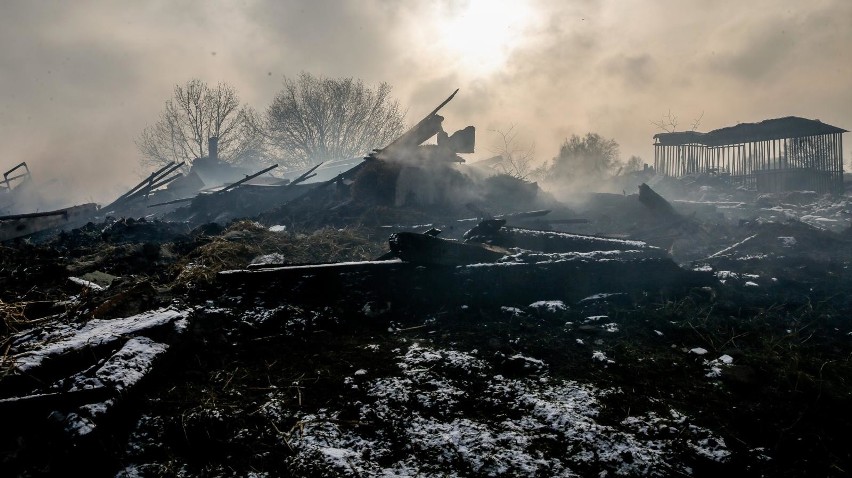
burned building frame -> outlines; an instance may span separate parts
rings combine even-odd
[[[842,136],[847,130],[814,120],[791,116],[752,123],[744,123],[703,133],[695,131],[661,133],[654,135],[654,165],[658,174],[679,177],[695,174],[710,174],[728,178],[732,184],[761,192],[780,192],[794,190],[808,190],[824,193],[838,194],[843,192],[843,155]]]

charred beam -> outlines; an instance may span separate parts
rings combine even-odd
[[[248,181],[257,177],[274,169],[278,167],[278,164],[274,164],[276,165],[271,166],[251,175],[249,175],[242,179],[226,186],[222,189],[216,192],[216,194],[220,194],[225,193],[242,185]]]

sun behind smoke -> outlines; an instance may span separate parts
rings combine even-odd
[[[500,69],[511,51],[520,43],[526,30],[532,19],[532,9],[526,1],[469,0],[464,2],[453,2],[438,15],[437,24],[438,46],[454,60],[460,63],[464,70],[475,75],[487,75]]]

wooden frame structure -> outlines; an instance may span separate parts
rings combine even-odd
[[[821,193],[843,193],[843,155],[842,136],[847,130],[814,120],[790,116],[756,123],[745,123],[704,133],[692,131],[684,132],[658,133],[654,137],[655,167],[658,174],[677,177],[693,174],[710,174],[728,177],[731,183],[764,192],[777,192],[793,190],[811,190]]]

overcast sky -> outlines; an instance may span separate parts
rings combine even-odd
[[[520,145],[534,143],[537,160],[551,159],[567,136],[596,132],[619,143],[623,160],[634,154],[653,163],[652,136],[659,131],[652,123],[671,111],[685,130],[700,116],[699,131],[790,115],[818,120],[852,130],[852,1],[846,0],[650,0],[404,1],[382,0],[322,1],[269,0],[223,1],[8,1],[0,6],[0,164],[3,171],[25,160],[38,181],[56,177],[56,189],[74,188],[73,201],[107,201],[137,182],[142,171],[134,141],[145,126],[154,122],[175,85],[196,77],[211,83],[222,81],[235,85],[243,102],[263,111],[281,86],[281,78],[305,71],[328,77],[353,76],[372,84],[388,82],[413,123],[459,87],[460,93],[442,112],[448,132],[470,125],[477,126],[477,158],[489,157],[498,137],[488,130],[516,128]],[[848,168],[852,138],[847,133],[844,145]]]

